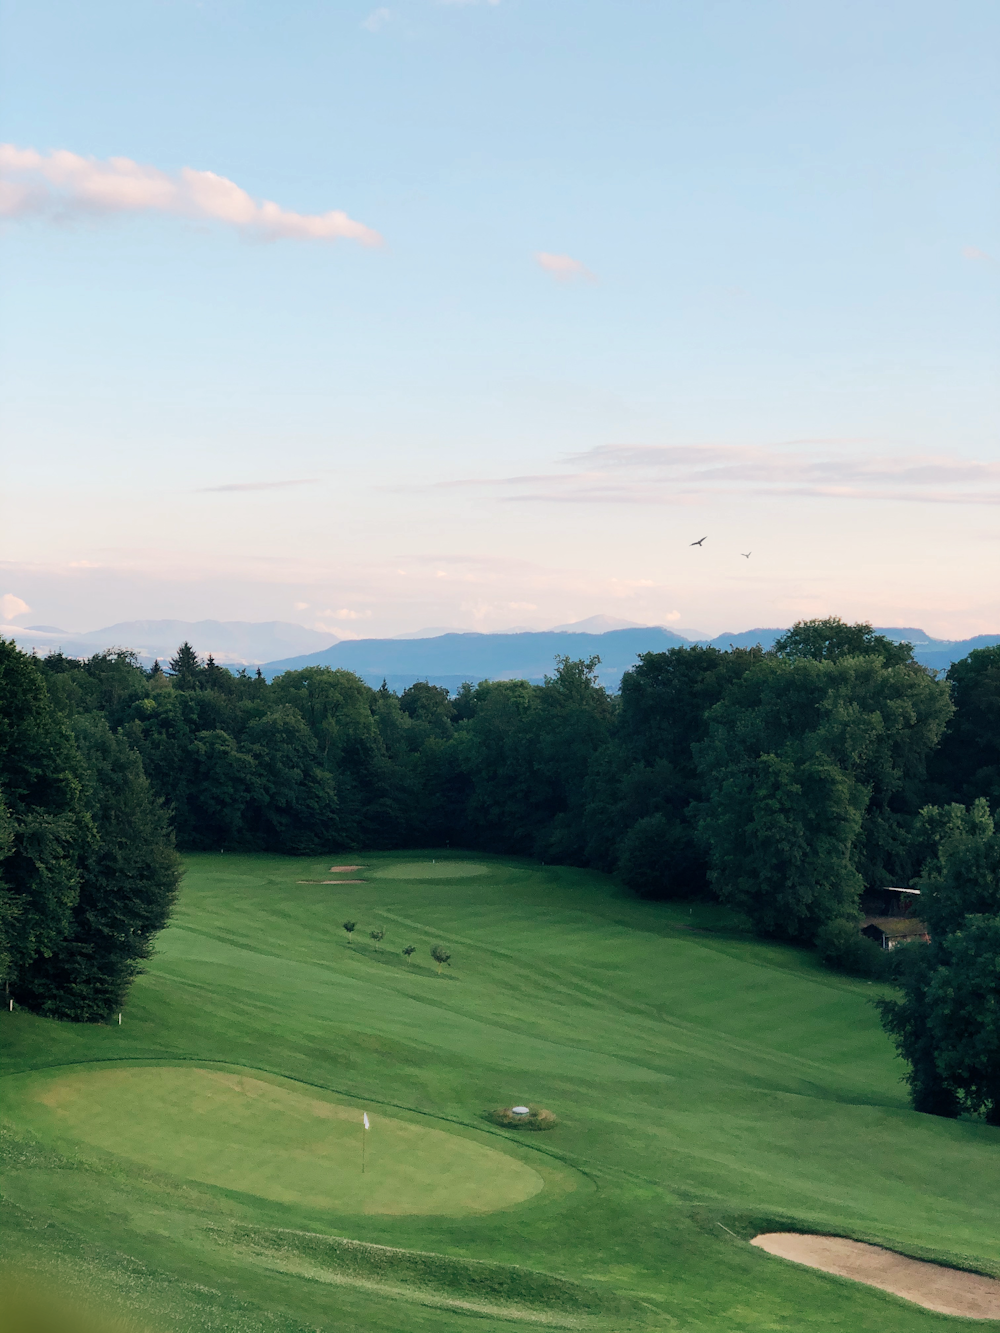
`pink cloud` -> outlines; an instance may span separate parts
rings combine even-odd
[[[46,154],[4,143],[0,148],[0,215],[14,218],[40,214],[61,217],[92,213],[161,212],[178,216],[220,221],[263,239],[354,240],[370,246],[382,243],[379,234],[338,209],[319,214],[302,214],[282,208],[270,200],[257,201],[235,183],[215,173],[185,167],[173,174],[117,156],[103,161],[59,149]]]
[[[573,281],[581,278],[593,282],[597,280],[594,274],[579,261],[574,259],[567,255],[556,254],[545,252],[535,252],[534,258],[538,265],[553,276],[557,281],[564,282]]]
[[[595,447],[565,460],[577,469],[565,473],[459,479],[436,484],[437,488],[467,487],[491,491],[502,501],[583,504],[682,505],[702,503],[712,495],[811,497],[844,500],[883,500],[960,505],[1000,505],[1000,463],[950,455],[878,454],[857,448],[861,441],[815,441],[805,451],[784,446],[686,445],[674,446],[607,445]]]

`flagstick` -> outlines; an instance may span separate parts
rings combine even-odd
[[[362,1174],[365,1174],[365,1158],[366,1136],[366,1132],[364,1126],[362,1126]]]

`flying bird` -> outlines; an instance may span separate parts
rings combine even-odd
[[[702,546],[703,542],[707,539],[707,536],[693,542],[689,544],[692,546]]]
[[[744,553],[740,553],[742,554],[744,558],[748,558],[749,559],[752,553],[753,552],[748,552]]]

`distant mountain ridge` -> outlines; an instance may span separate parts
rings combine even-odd
[[[599,678],[608,688],[617,689],[624,671],[634,665],[640,653],[699,643],[719,647],[771,646],[786,629],[769,627],[702,637],[692,630],[682,632],[659,626],[644,626],[606,616],[596,616],[545,631],[521,630],[493,633],[428,628],[419,638],[408,634],[395,637],[337,641],[334,635],[287,622],[148,620],[123,622],[97,630],[75,634],[49,625],[0,627],[0,634],[13,638],[24,649],[45,653],[57,650],[80,658],[115,646],[133,650],[145,666],[171,658],[182,641],[188,640],[202,656],[212,653],[221,665],[260,667],[268,679],[286,670],[312,665],[330,665],[352,670],[376,687],[384,680],[396,691],[421,679],[455,689],[464,681],[521,678],[538,681],[554,671],[556,656],[583,657],[600,656]],[[942,671],[975,648],[1000,644],[1000,633],[955,641],[935,639],[918,627],[875,627],[892,640],[913,642],[918,661]]]
[[[697,642],[723,649],[759,645],[768,649],[787,630],[776,627],[724,633],[710,639],[692,640],[662,627],[650,626],[586,633],[571,629],[501,634],[446,633],[423,639],[376,639],[344,641],[316,653],[270,662],[261,667],[268,680],[284,671],[318,664],[351,670],[377,688],[384,678],[389,688],[398,691],[421,679],[453,690],[465,681],[524,679],[539,681],[554,671],[556,656],[600,657],[599,678],[607,688],[617,689],[625,671],[634,665],[640,653],[660,651]],[[876,627],[876,631],[895,641],[913,642],[916,660],[942,671],[974,649],[1000,643],[1000,635],[982,635],[959,641],[937,640],[916,628]]]
[[[66,631],[54,626],[5,626],[0,633],[15,640],[22,649],[42,652],[61,651],[71,657],[89,656],[104,649],[122,647],[134,651],[144,665],[151,666],[154,659],[164,662],[175,654],[179,644],[186,640],[202,655],[212,653],[217,661],[226,665],[257,665],[281,655],[315,652],[336,642],[336,636],[287,622],[223,622],[215,620],[190,621],[166,619],[122,622],[98,630],[83,632]]]

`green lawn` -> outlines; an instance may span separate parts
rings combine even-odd
[[[3,1239],[14,1264],[163,1333],[191,1330],[495,1330],[538,1325],[619,1333],[627,1329],[884,1333],[997,1326],[936,1315],[874,1290],[791,1265],[745,1243],[758,1230],[802,1227],[849,1235],[1000,1276],[1000,1130],[913,1114],[870,1000],[877,988],[824,973],[806,953],[741,937],[719,909],[638,903],[598,874],[462,852],[358,855],[367,883],[319,884],[337,859],[191,856],[178,913],[117,1026],[73,1026],[5,1012]],[[495,1127],[482,1113],[521,1102],[549,1108],[559,1121],[538,1134]],[[441,976],[428,951],[439,942],[452,952]],[[361,1112],[371,1117],[361,1176]],[[377,952],[368,931],[386,931]],[[357,921],[352,943],[340,923]]]

